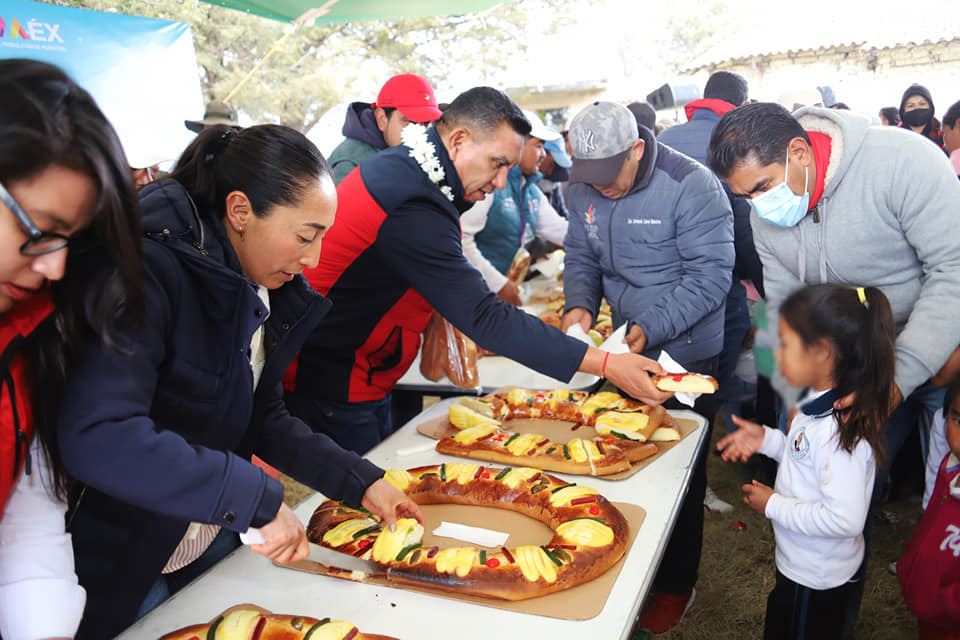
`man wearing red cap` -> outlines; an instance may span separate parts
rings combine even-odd
[[[349,106],[342,132],[345,138],[330,154],[328,160],[333,170],[335,182],[339,184],[351,171],[363,161],[383,149],[399,145],[401,141],[400,133],[405,126],[411,123],[427,124],[440,118],[442,114],[438,106],[431,83],[423,77],[409,73],[392,76],[382,87],[375,103],[354,102]]]

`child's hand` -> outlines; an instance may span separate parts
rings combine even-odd
[[[752,484],[743,485],[742,489],[745,495],[744,502],[753,510],[762,515],[765,515],[765,507],[770,497],[774,492],[772,488],[753,479]]]
[[[721,457],[726,461],[737,461],[746,462],[761,446],[764,436],[764,428],[758,424],[733,415],[732,420],[739,428],[734,432],[722,438],[717,444],[718,450],[722,452]]]

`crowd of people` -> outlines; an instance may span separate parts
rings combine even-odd
[[[0,60],[0,129],[0,243],[2,382],[0,386],[0,638],[112,638],[240,545],[239,533],[260,532],[250,550],[282,563],[307,555],[304,526],[286,505],[275,469],[330,497],[370,510],[390,526],[401,516],[423,520],[418,505],[383,479],[384,471],[362,456],[401,425],[393,389],[416,357],[429,319],[435,311],[482,347],[562,381],[587,371],[644,403],[680,406],[651,382],[661,350],[691,371],[717,376],[720,393],[700,396],[694,408],[712,426],[721,414],[728,427],[718,446],[727,461],[766,456],[777,464],[774,486],[757,480],[743,489],[746,504],[771,519],[777,541],[775,586],[769,597],[764,638],[850,638],[862,598],[872,512],[882,500],[892,462],[911,433],[923,428],[927,471],[926,514],[896,571],[924,638],[960,637],[960,487],[960,223],[960,101],[936,119],[931,93],[919,84],[905,90],[899,109],[881,109],[877,123],[839,103],[823,88],[770,103],[751,100],[745,79],[718,70],[686,110],[686,123],[661,127],[651,106],[598,101],[581,109],[561,132],[496,89],[476,86],[441,106],[428,80],[410,73],[389,78],[374,102],[349,105],[341,144],[326,157],[302,133],[277,125],[238,126],[231,105],[213,103],[202,120],[185,122],[197,134],[168,175],[129,166],[119,138],[90,95],[56,67],[30,60]],[[693,459],[694,470],[639,626],[658,634],[675,626],[694,600],[708,491],[705,446]],[[515,254],[538,246],[565,249],[565,306],[559,330],[522,311],[518,285],[506,276]],[[605,299],[630,353],[608,354],[566,334],[575,325],[591,329]],[[737,367],[746,352],[775,351],[779,367],[760,370],[747,395]]]

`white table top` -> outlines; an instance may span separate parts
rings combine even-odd
[[[632,477],[618,481],[554,474],[568,481],[594,486],[609,500],[637,504],[648,512],[601,614],[587,621],[569,621],[507,611],[400,589],[359,583],[281,568],[246,548],[239,549],[117,637],[123,640],[153,640],[177,628],[207,621],[232,605],[250,602],[279,613],[348,620],[367,633],[390,635],[404,640],[429,639],[447,640],[454,633],[457,640],[489,640],[493,638],[544,638],[568,640],[627,638],[651,584],[692,473],[691,463],[706,434],[704,419],[690,411],[671,411],[673,415],[698,421],[697,430]],[[415,430],[420,422],[445,415],[452,398],[434,404],[366,456],[382,468],[409,468],[457,459],[428,450],[403,457],[396,450],[431,442]],[[295,508],[296,515],[306,523],[323,497],[316,493]]]
[[[596,375],[580,372],[575,373],[569,382],[564,382],[540,373],[504,356],[485,356],[477,360],[478,375],[481,387],[475,390],[457,388],[445,376],[436,382],[426,379],[420,372],[420,353],[409,369],[394,387],[399,391],[418,391],[426,393],[456,393],[462,395],[479,395],[490,393],[503,386],[513,386],[534,390],[547,390],[558,389],[589,390],[599,379]]]
[[[599,377],[581,372],[576,372],[569,382],[564,382],[540,373],[504,356],[485,356],[477,359],[477,364],[480,387],[475,390],[458,388],[445,377],[437,381],[428,380],[420,372],[420,353],[409,369],[396,384],[395,389],[428,393],[486,394],[504,386],[513,386],[534,390],[550,390],[560,388],[578,390],[587,390],[599,381]],[[532,315],[538,316],[546,310],[546,305],[529,302],[530,293],[556,281],[539,275],[524,284],[521,290],[521,297],[525,303],[521,309]]]

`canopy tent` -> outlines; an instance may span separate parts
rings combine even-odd
[[[368,20],[460,14],[484,11],[498,4],[503,0],[406,0],[402,3],[395,0],[311,0],[204,0],[210,3],[244,11],[275,20],[305,24],[331,22],[355,22]]]

